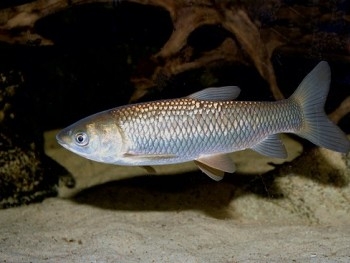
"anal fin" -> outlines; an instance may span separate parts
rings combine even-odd
[[[267,137],[262,141],[250,148],[257,152],[263,155],[271,157],[280,158],[287,158],[287,152],[278,134],[272,134]]]

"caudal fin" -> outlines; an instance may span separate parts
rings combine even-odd
[[[329,120],[324,111],[324,105],[328,94],[331,77],[330,67],[327,62],[322,61],[305,77],[297,89],[291,97],[291,99],[297,102],[302,109],[303,119],[303,127],[297,134],[319,146],[335,151],[345,153],[349,152],[350,148],[350,142],[340,128]]]

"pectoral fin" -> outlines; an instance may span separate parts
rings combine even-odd
[[[156,170],[151,166],[142,166],[142,168],[144,168],[147,172],[148,173],[152,175],[157,174]]]
[[[122,156],[126,158],[148,160],[146,159],[152,160],[169,159],[177,157],[176,155],[170,154],[155,154],[133,153],[126,153]]]
[[[262,141],[254,146],[252,149],[257,152],[263,155],[272,157],[281,158],[287,158],[287,152],[283,143],[280,139],[277,133],[272,135],[270,135]]]
[[[216,181],[218,181],[222,179],[224,175],[225,172],[232,173],[236,170],[233,162],[230,157],[226,154],[217,154],[215,155],[210,155],[202,156],[194,161],[200,170],[206,174],[211,178]]]

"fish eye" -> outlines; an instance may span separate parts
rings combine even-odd
[[[79,132],[75,134],[75,140],[76,144],[78,144],[80,146],[85,146],[89,143],[89,139],[87,134],[84,132]]]

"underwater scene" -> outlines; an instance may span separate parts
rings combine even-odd
[[[350,1],[298,1],[276,0],[261,1],[205,0],[120,0],[104,1],[21,0],[13,1],[4,0],[0,4],[0,259],[6,262],[315,262],[349,262],[350,255]]]

